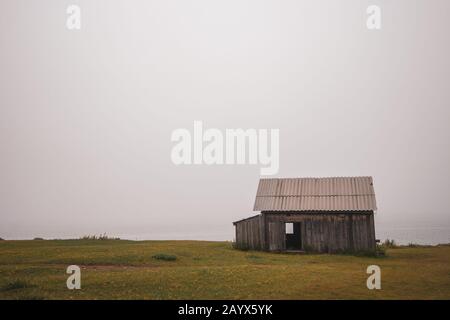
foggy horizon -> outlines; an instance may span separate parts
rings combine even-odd
[[[270,0],[218,1],[74,1],[82,9],[81,30],[71,31],[65,27],[67,1],[17,1],[1,2],[0,97],[0,237],[4,239],[69,238],[100,234],[131,239],[167,239],[234,240],[233,221],[254,215],[253,206],[260,176],[261,165],[176,165],[171,162],[172,132],[182,127],[192,131],[194,121],[201,120],[206,128],[231,129],[279,129],[279,172],[267,178],[290,177],[373,176],[378,209],[375,218],[376,238],[395,237],[399,230],[411,229],[419,235],[410,241],[431,242],[450,241],[450,147],[450,87],[449,3],[445,1],[376,1],[382,8],[382,30],[367,30],[366,23],[368,1],[275,2]],[[423,229],[441,234],[437,241],[419,232]]]

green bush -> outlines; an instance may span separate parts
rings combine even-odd
[[[386,239],[383,243],[382,245],[386,248],[396,248],[398,247],[395,241],[396,240],[390,239]]]
[[[238,250],[244,251],[248,251],[249,249],[249,247],[245,245],[239,245],[235,242],[233,240],[232,244],[232,248]]]
[[[251,255],[251,254],[245,257],[248,259],[256,259],[254,260],[262,259],[262,257],[255,255]]]
[[[39,295],[27,295],[20,298],[22,300],[44,300],[46,299],[45,296]]]
[[[154,259],[166,261],[174,261],[178,258],[174,255],[166,254],[157,254],[152,256],[153,260]]]
[[[36,237],[32,240],[38,240],[38,241],[42,240],[46,240],[44,238],[40,237]]]
[[[386,256],[386,248],[384,246],[377,244],[376,247],[376,251],[375,251],[377,256]]]
[[[2,291],[8,291],[13,290],[27,288],[32,286],[28,283],[24,281],[20,280],[13,280],[8,283],[1,288]]]
[[[118,237],[111,237],[104,233],[105,234],[95,235],[85,235],[80,238],[80,240],[120,240],[120,238]]]

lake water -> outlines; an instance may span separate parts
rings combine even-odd
[[[377,239],[383,240],[388,239],[394,239],[397,244],[403,244],[405,245],[410,243],[421,244],[428,244],[432,245],[446,243],[450,243],[450,228],[446,227],[425,227],[421,228],[413,227],[408,228],[402,227],[380,227],[376,229],[376,235]]]
[[[450,243],[450,227],[392,227],[376,226],[376,238],[382,241],[386,239],[394,239],[396,243],[406,245],[410,243],[427,245],[425,244],[434,245],[444,243]],[[203,230],[199,232],[179,232],[157,232],[145,234],[123,235],[119,235],[122,239],[141,240],[201,240],[222,241],[226,240],[230,241],[234,239],[234,230],[231,229],[223,230],[219,228],[216,230]]]

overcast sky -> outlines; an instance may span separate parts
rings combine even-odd
[[[0,8],[0,238],[74,237],[105,232],[113,236],[159,239],[233,239],[232,221],[251,215],[260,172],[259,165],[207,166],[175,166],[171,161],[171,132],[178,128],[193,129],[193,120],[201,120],[206,128],[233,128],[280,129],[280,168],[278,177],[373,175],[378,207],[376,227],[423,225],[434,226],[450,225],[450,101],[450,2],[446,0],[425,1],[297,0],[196,0],[120,1],[1,0]],[[382,12],[382,29],[374,31],[366,28],[366,7],[378,4]],[[81,6],[81,30],[70,31],[66,27],[66,9],[71,3]]]

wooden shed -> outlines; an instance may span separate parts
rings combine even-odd
[[[374,213],[376,209],[376,203],[372,177],[333,177],[331,178],[289,178],[261,179],[259,183],[254,207],[254,211],[260,211],[260,214],[248,218],[233,222],[236,233],[235,239],[237,247],[255,250],[282,251],[311,251],[322,252],[369,251],[375,250],[376,245],[374,221]]]

